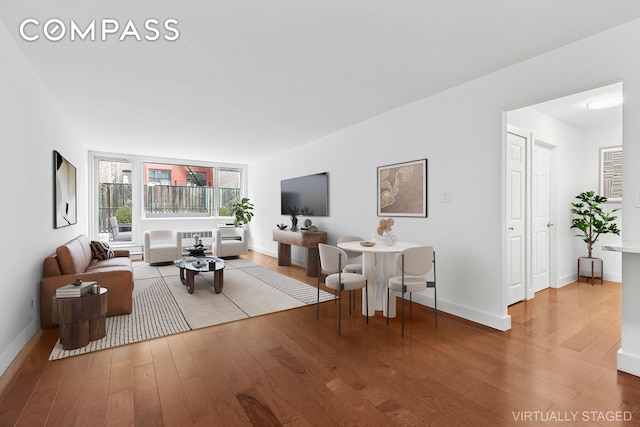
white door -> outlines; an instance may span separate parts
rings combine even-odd
[[[552,226],[550,216],[550,194],[551,172],[551,149],[536,143],[532,150],[532,184],[531,193],[532,234],[532,251],[531,270],[533,291],[537,292],[550,286],[550,231]]]
[[[526,154],[527,138],[510,132],[507,135],[507,225],[508,229],[507,238],[507,277],[508,281],[507,300],[508,305],[512,304],[525,299],[525,242],[526,221],[525,200]]]

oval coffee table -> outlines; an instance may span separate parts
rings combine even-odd
[[[191,294],[194,292],[194,279],[196,274],[207,272],[214,272],[214,287],[215,293],[220,293],[223,288],[223,272],[225,267],[225,263],[222,259],[215,257],[197,257],[195,261],[189,261],[186,259],[175,260],[174,263],[180,270],[180,278],[182,283],[187,287],[187,291]]]

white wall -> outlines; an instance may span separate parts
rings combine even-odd
[[[585,154],[584,162],[585,178],[585,188],[592,189],[596,191],[599,189],[599,178],[600,148],[623,145],[622,126],[610,126],[595,129],[584,132]],[[606,234],[601,236],[594,247],[593,256],[603,259],[604,267],[604,278],[607,280],[622,281],[622,254],[618,252],[602,251],[601,245],[619,245],[623,237],[610,234]],[[621,210],[613,214],[618,217],[615,221],[624,233],[623,222],[622,202],[609,202],[603,205],[603,209],[608,212],[614,209],[621,208]],[[581,254],[583,256],[586,250],[583,243]]]
[[[503,137],[506,127],[503,112],[621,80],[625,83],[625,175],[640,158],[640,121],[631,119],[639,112],[640,96],[634,96],[640,76],[640,59],[633,53],[640,43],[640,21],[632,23],[543,55],[379,116],[296,149],[250,165],[249,194],[256,204],[256,217],[251,225],[253,249],[274,254],[278,248],[271,238],[273,225],[289,219],[279,216],[279,180],[326,170],[330,175],[330,217],[317,220],[320,229],[327,230],[331,244],[343,233],[366,235],[377,226],[376,205],[376,166],[424,158],[429,158],[429,216],[425,219],[397,219],[395,232],[401,240],[434,245],[438,253],[439,306],[446,311],[500,329],[508,329],[510,325],[503,284],[505,275],[503,242],[507,233],[504,220]],[[624,230],[630,236],[640,236],[640,210],[625,209]],[[577,179],[557,194],[574,197],[580,187]],[[625,176],[625,193],[639,191],[640,179],[629,179]],[[575,260],[559,266],[559,271],[573,271]],[[450,203],[440,203],[440,193],[450,191]],[[294,252],[294,257],[300,264],[304,258],[300,252]],[[562,220],[568,225],[571,216],[568,212]],[[565,157],[558,160],[564,165],[570,162]]]
[[[85,152],[69,130],[40,83],[36,78],[15,46],[4,25],[0,21],[0,51],[3,57],[3,65],[0,69],[0,139],[3,148],[2,183],[2,201],[3,207],[0,211],[3,227],[3,243],[0,247],[0,270],[3,274],[0,286],[0,373],[4,371],[16,355],[39,328],[39,283],[42,272],[42,260],[57,246],[86,231],[86,157]],[[78,224],[60,229],[53,229],[53,150],[57,150],[77,167],[78,189]],[[33,297],[36,304],[32,308]]]

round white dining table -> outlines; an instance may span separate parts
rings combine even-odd
[[[395,294],[390,295],[393,299],[389,305],[389,311],[387,314],[387,291],[389,278],[396,274],[396,265],[397,255],[405,249],[420,245],[404,242],[397,242],[393,245],[387,245],[382,242],[378,242],[373,246],[362,246],[359,241],[351,241],[347,242],[338,243],[337,246],[345,250],[362,253],[363,274],[367,279],[368,285],[369,305],[369,316],[375,315],[375,311],[382,311],[384,316],[394,318],[396,314]],[[362,312],[366,315],[365,291],[362,294]]]

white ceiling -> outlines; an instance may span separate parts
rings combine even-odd
[[[181,2],[173,0],[113,0],[106,2],[82,0],[0,0],[0,16],[12,37],[66,119],[81,140],[94,150],[246,163],[316,139],[366,119],[542,53],[640,17],[640,2],[633,0],[455,0],[334,0],[312,1],[278,0],[196,0]],[[115,18],[124,26],[130,18],[142,32],[145,19],[177,19],[180,36],[176,42],[119,40],[117,35],[102,41],[24,41],[17,32],[21,21],[32,16],[43,23],[52,17],[86,26],[93,19]]]
[[[586,104],[591,101],[614,98],[623,96],[622,83],[617,83],[553,100],[531,106],[534,109],[542,113],[583,131],[607,126],[622,125],[622,105],[601,110],[587,109]]]

